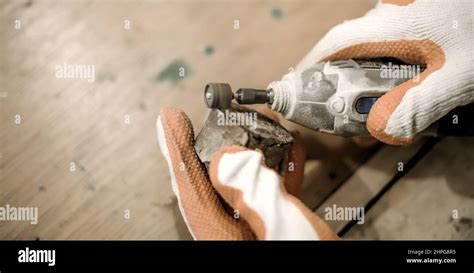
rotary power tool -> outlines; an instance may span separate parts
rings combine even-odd
[[[309,128],[322,132],[345,136],[369,136],[366,126],[366,122],[370,109],[377,99],[398,85],[410,79],[419,80],[419,75],[426,67],[422,65],[410,65],[401,63],[396,60],[388,59],[356,60],[352,59],[319,63],[302,70],[294,70],[284,76],[282,80],[271,83],[267,89],[240,88],[234,94],[229,84],[223,83],[210,83],[205,86],[204,97],[206,104],[209,108],[216,108],[223,111],[231,106],[231,102],[235,99],[240,104],[267,104],[271,110],[281,113],[284,118]],[[423,131],[421,135],[430,135],[434,136],[449,135],[474,136],[474,104],[458,107]]]

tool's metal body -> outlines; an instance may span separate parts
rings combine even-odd
[[[418,66],[398,65],[394,67],[391,63],[389,65],[375,61],[359,61],[348,60],[343,61],[320,63],[302,71],[295,71],[286,75],[281,81],[272,83],[269,92],[273,93],[273,100],[270,106],[272,110],[279,112],[287,119],[309,128],[333,134],[349,136],[356,135],[369,135],[365,125],[368,113],[376,99],[395,87],[420,73],[422,67]],[[397,69],[398,77],[389,77],[389,70]]]

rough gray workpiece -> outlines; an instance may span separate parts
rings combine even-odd
[[[247,147],[251,149],[260,149],[264,154],[267,166],[274,169],[278,170],[283,161],[288,150],[293,141],[292,135],[284,128],[280,124],[253,110],[233,103],[229,109],[224,112],[217,109],[212,109],[203,127],[195,139],[194,147],[200,159],[208,168],[213,155],[221,148],[227,146],[235,145]],[[237,114],[242,122],[246,118],[245,124],[232,122],[236,120]],[[223,118],[225,113],[227,119]],[[249,116],[251,119],[249,123]]]

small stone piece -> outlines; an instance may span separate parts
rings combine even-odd
[[[290,146],[293,142],[293,137],[287,130],[278,123],[255,111],[237,104],[232,103],[231,107],[224,111],[217,109],[212,109],[203,127],[195,139],[194,147],[200,159],[205,165],[207,169],[214,154],[223,147],[227,146],[236,145],[246,147],[252,149],[258,149],[262,151],[265,157],[265,161],[267,166],[278,171],[284,160]]]

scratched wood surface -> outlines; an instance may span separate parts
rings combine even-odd
[[[401,147],[385,145],[379,149],[376,153],[353,173],[350,178],[345,181],[341,186],[320,204],[315,211],[321,218],[325,219],[326,212],[326,208],[333,208],[334,206],[342,208],[349,207],[365,207],[400,171],[398,163],[405,164],[413,158],[426,141],[421,140],[411,145]],[[342,231],[346,225],[350,223],[350,219],[339,220],[335,221],[331,219],[327,222],[333,230],[338,233]]]
[[[183,224],[171,191],[167,166],[158,149],[155,130],[155,121],[161,107],[172,105],[184,109],[197,129],[201,128],[206,112],[202,99],[202,87],[209,81],[229,82],[233,86],[265,87],[268,83],[279,78],[302,58],[329,28],[345,20],[361,16],[373,6],[371,1],[162,1],[14,1],[0,0],[1,39],[0,72],[0,206],[38,206],[40,223],[33,225],[23,222],[0,221],[0,239],[184,239],[190,238]],[[318,201],[312,202],[313,194],[305,195],[306,202],[315,205],[323,201],[317,193],[327,194],[355,169],[367,156],[365,149],[354,148],[355,155],[343,148],[350,144],[345,140],[322,137],[321,142],[326,147],[334,147],[340,151],[332,156],[341,159],[345,153],[348,159],[326,163],[324,155],[313,166],[324,165],[326,175],[319,175],[319,185],[313,191]],[[59,79],[55,77],[55,67],[64,64],[95,65],[96,81],[91,83],[84,79]],[[180,79],[175,72],[177,66],[186,67],[186,76]],[[234,20],[240,20],[240,29],[234,30]],[[323,189],[324,181],[338,181]],[[124,20],[130,20],[130,30],[124,28]],[[130,219],[123,218],[126,210],[130,211]],[[20,29],[15,28],[16,19],[22,24]],[[75,171],[70,171],[71,161],[76,165]],[[335,169],[342,161],[348,166]],[[21,124],[15,124],[16,117],[21,117]],[[307,178],[306,184],[315,181]]]
[[[403,239],[407,240],[418,239],[437,239],[474,240],[474,234],[473,224],[474,214],[474,138],[445,138],[438,143],[405,175],[385,194],[375,204],[366,214],[365,224],[353,226],[343,238],[350,239],[383,239],[394,240]]]

